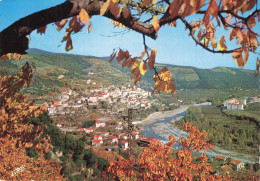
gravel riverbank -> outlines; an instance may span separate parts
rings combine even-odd
[[[142,122],[142,127],[141,127],[143,134],[143,136],[148,137],[154,137],[168,143],[168,139],[169,135],[174,135],[177,140],[181,137],[187,137],[187,132],[183,131],[178,128],[171,126],[172,124],[173,123],[181,119],[185,115],[185,111],[191,106],[195,106],[208,105],[207,102],[206,104],[194,105],[181,106],[180,108],[174,110],[163,112],[157,112],[150,115],[145,119]],[[241,153],[237,153],[233,151],[224,150],[224,149],[215,146],[214,150],[207,150],[206,152],[208,156],[215,157],[218,155],[221,156],[230,157],[234,159],[253,164],[257,161],[254,157],[254,156]]]

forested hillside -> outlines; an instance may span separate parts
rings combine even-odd
[[[127,68],[123,69],[115,60],[110,64],[108,61],[109,57],[99,58],[95,57],[66,54],[57,54],[36,49],[30,49],[29,54],[25,55],[21,61],[0,61],[0,74],[14,74],[27,61],[32,64],[34,68],[33,72],[34,72],[33,84],[28,88],[24,90],[26,93],[41,95],[51,92],[58,92],[61,87],[68,86],[75,88],[81,86],[87,86],[86,82],[89,78],[97,83],[111,83],[117,85],[121,85],[130,83],[131,75],[130,71]],[[173,76],[174,82],[176,85],[177,89],[232,89],[230,88],[244,89],[259,88],[259,83],[258,78],[254,76],[254,71],[248,70],[242,70],[234,68],[230,68],[220,67],[212,69],[201,69],[193,67],[188,67],[172,65],[167,65]],[[147,70],[147,72],[139,84],[143,88],[151,91],[154,85],[153,76],[153,72]],[[166,65],[164,64],[156,64],[156,68],[159,70]],[[65,76],[60,79],[57,78],[61,75]]]

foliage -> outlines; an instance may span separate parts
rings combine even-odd
[[[0,76],[0,118],[0,161],[1,165],[0,170],[0,178],[9,180],[18,179],[16,180],[26,179],[30,180],[40,178],[48,180],[61,180],[60,171],[61,167],[50,161],[44,159],[44,149],[43,142],[47,141],[47,138],[42,139],[43,127],[39,125],[28,124],[29,120],[38,116],[46,110],[45,106],[38,107],[32,102],[27,103],[27,95],[18,93],[22,88],[31,84],[32,74],[32,70],[29,64],[27,62],[20,71],[19,73],[13,76]],[[38,155],[34,154],[30,154],[35,157],[35,159],[26,155],[29,150],[39,151]],[[23,166],[25,169],[16,172],[16,170]],[[45,149],[45,153],[49,151]]]
[[[260,139],[258,132],[258,127],[256,123],[245,119],[238,119],[242,117],[231,117],[223,113],[219,108],[211,106],[209,107],[202,107],[198,108],[198,107],[189,108],[186,112],[186,114],[183,119],[177,122],[179,128],[183,124],[191,122],[200,130],[204,130],[208,133],[208,137],[210,141],[216,145],[223,147],[229,150],[235,150],[239,152],[245,153],[249,153],[257,155],[258,151],[257,146]]]
[[[90,121],[86,121],[83,125],[85,128],[88,128],[94,125],[96,121],[94,120]]]
[[[89,115],[89,119],[92,121],[97,121],[98,117],[98,114],[96,113],[92,113]]]
[[[214,146],[206,141],[208,135],[204,132],[200,132],[194,125],[193,127],[191,123],[186,123],[182,128],[189,132],[189,136],[186,139],[182,137],[178,140],[179,145],[183,149],[178,150],[175,157],[171,156],[172,151],[171,147],[177,143],[174,136],[169,136],[170,142],[165,144],[157,140],[150,143],[148,147],[144,149],[144,152],[140,153],[137,160],[132,156],[126,161],[122,156],[118,156],[118,161],[110,163],[108,170],[113,176],[115,178],[121,177],[130,178],[136,178],[139,180],[178,180],[176,179],[184,180],[196,178],[200,180],[211,179],[221,179],[221,177],[213,175],[212,171],[212,167],[207,162],[208,158],[204,152],[197,159],[197,161],[192,161],[192,155],[194,151],[203,151],[208,149]]]

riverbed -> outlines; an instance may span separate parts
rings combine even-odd
[[[165,143],[169,141],[168,139],[169,135],[174,135],[177,141],[180,137],[187,137],[187,133],[184,131],[176,127],[173,127],[172,124],[173,123],[181,119],[186,114],[186,110],[191,106],[212,106],[208,103],[202,103],[204,104],[199,104],[186,106],[182,106],[179,108],[171,111],[159,112],[154,113],[150,115],[145,119],[142,122],[142,130],[143,136],[148,138],[150,137],[154,137],[164,142]],[[232,151],[225,150],[215,146],[214,149],[212,149],[206,150],[206,154],[210,157],[222,156],[226,157],[230,157],[230,158],[248,163],[254,164],[256,161],[253,156],[247,154],[239,153]],[[179,144],[175,144],[172,148],[178,149]]]

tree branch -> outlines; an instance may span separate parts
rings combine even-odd
[[[242,48],[240,47],[235,49],[222,51],[218,51],[213,49],[211,49],[206,46],[197,39],[194,34],[193,28],[184,18],[180,18],[181,20],[189,30],[190,32],[190,34],[194,41],[203,48],[210,52],[215,53],[232,53],[239,50],[240,49]]]
[[[28,49],[28,45],[29,41],[27,37],[32,31],[36,29],[47,25],[51,23],[55,22],[78,15],[81,9],[84,8],[88,13],[91,16],[100,14],[100,8],[105,2],[101,0],[71,0],[63,3],[57,6],[44,10],[35,13],[25,17],[17,21],[5,29],[0,33],[0,56],[9,53],[13,53],[26,54],[25,50]],[[129,18],[124,18],[123,13],[120,14],[119,18],[114,17],[108,10],[104,16],[119,22],[131,29],[141,33],[154,39],[157,39],[157,34],[152,25],[148,25],[138,20],[132,16],[127,17]]]

